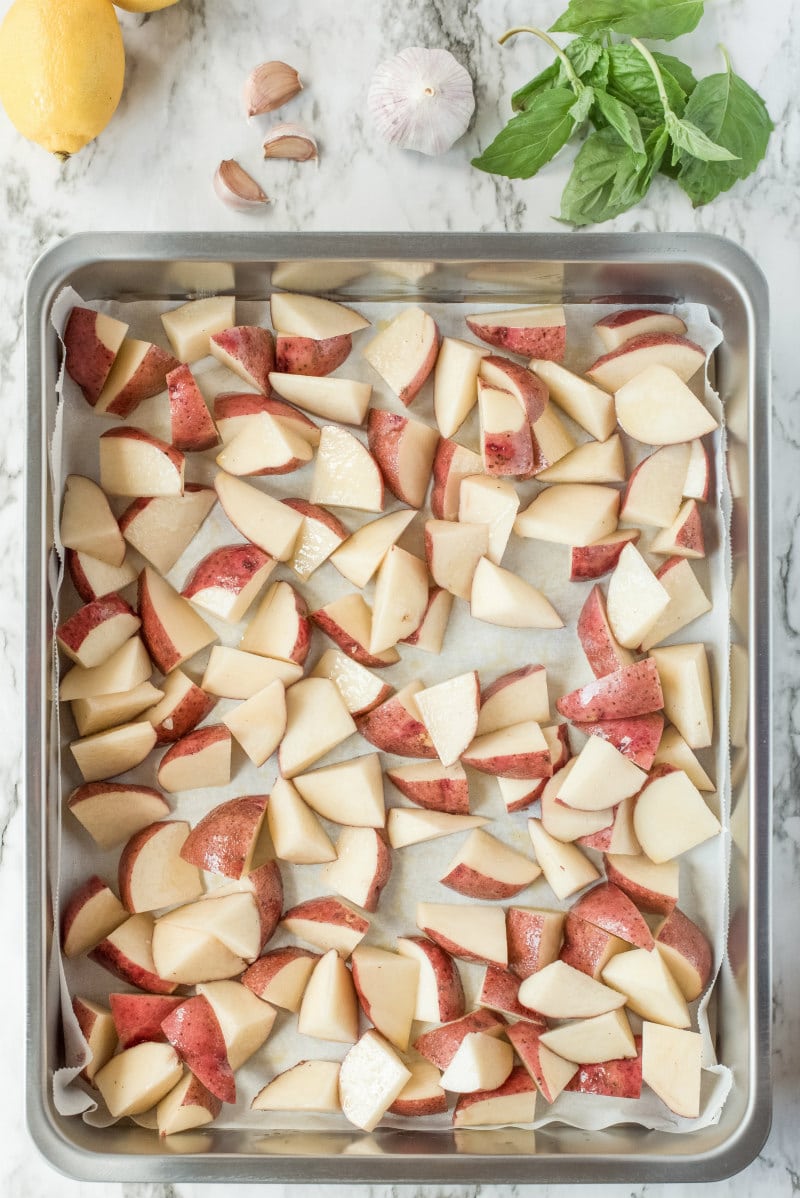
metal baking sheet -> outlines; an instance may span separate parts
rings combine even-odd
[[[738,1171],[757,1153],[769,1127],[769,788],[768,565],[768,394],[766,292],[754,265],[729,242],[707,237],[432,236],[276,235],[117,235],[72,237],[40,260],[29,281],[26,312],[29,355],[28,566],[29,662],[27,784],[29,828],[29,1019],[28,1112],[33,1138],[56,1167],[86,1179],[419,1181],[604,1181],[659,1178],[708,1180]],[[240,298],[262,299],[274,285],[363,302],[419,299],[429,303],[644,302],[706,304],[726,335],[715,360],[717,384],[725,400],[734,509],[734,638],[749,665],[742,675],[750,700],[749,743],[734,748],[731,890],[732,936],[718,984],[718,1056],[736,1072],[737,1084],[718,1125],[682,1137],[625,1126],[590,1134],[555,1126],[534,1133],[511,1129],[466,1134],[384,1129],[374,1133],[238,1131],[210,1128],[159,1143],[148,1131],[124,1126],[100,1130],[57,1116],[50,1103],[52,1070],[60,1064],[57,997],[47,974],[50,819],[59,815],[48,786],[47,693],[50,635],[47,567],[52,539],[46,451],[53,423],[59,345],[48,319],[54,296],[69,283],[87,299],[180,299],[210,292],[232,291]]]

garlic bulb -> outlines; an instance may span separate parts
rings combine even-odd
[[[429,155],[439,154],[449,149],[466,131],[475,108],[472,81],[468,73],[449,51],[410,46],[380,65],[373,76],[368,95],[368,109],[379,132],[388,142]]]
[[[261,208],[270,201],[258,184],[234,159],[221,161],[214,178],[214,188],[219,198],[229,206],[237,210],[250,212]]]
[[[298,74],[294,68],[280,61],[269,61],[256,66],[245,81],[243,97],[248,117],[275,110],[299,93],[303,87]]]
[[[263,143],[264,158],[277,158],[292,159],[298,161],[306,161],[318,158],[318,150],[316,140],[301,125],[285,123],[274,126],[268,132]]]

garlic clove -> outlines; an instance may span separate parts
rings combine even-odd
[[[318,148],[314,137],[299,125],[286,123],[274,126],[267,134],[263,143],[264,158],[277,158],[292,159],[298,161],[306,161],[318,158]]]
[[[269,61],[256,66],[248,77],[244,87],[244,102],[248,117],[275,110],[299,93],[303,87],[298,74],[294,68],[280,61]]]
[[[409,47],[376,68],[368,93],[368,110],[379,133],[391,143],[429,155],[439,154],[449,149],[467,130],[475,108],[471,77],[462,65],[446,50]]]
[[[254,179],[234,160],[221,161],[214,178],[214,188],[219,198],[225,203],[236,210],[250,212],[258,209],[269,203],[269,199]]]

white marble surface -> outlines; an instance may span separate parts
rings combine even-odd
[[[89,148],[63,166],[19,138],[0,115],[0,384],[5,432],[0,445],[0,714],[5,733],[0,740],[0,941],[6,963],[0,994],[0,1192],[7,1198],[173,1198],[221,1198],[224,1187],[91,1185],[59,1178],[38,1156],[25,1131],[22,1092],[24,1039],[23,942],[23,823],[19,781],[21,686],[23,680],[21,522],[24,386],[21,298],[25,275],[38,253],[66,233],[88,229],[551,230],[567,167],[558,163],[534,182],[513,184],[472,171],[467,162],[506,116],[510,91],[542,66],[543,52],[526,40],[500,51],[492,37],[510,24],[552,18],[558,7],[549,0],[420,0],[405,6],[393,0],[224,0],[184,0],[150,19],[122,15],[128,63],[124,100],[110,128]],[[716,68],[715,43],[723,41],[741,72],[763,92],[778,127],[762,172],[710,207],[695,213],[674,186],[659,180],[645,204],[605,228],[642,231],[699,230],[727,235],[745,246],[765,270],[772,290],[774,380],[775,670],[775,1114],[773,1132],[760,1158],[734,1180],[705,1187],[707,1195],[783,1196],[800,1190],[797,1077],[800,1061],[800,975],[795,944],[800,832],[795,789],[800,775],[800,398],[790,336],[796,341],[796,299],[800,262],[800,115],[795,88],[800,69],[797,10],[791,0],[709,0],[703,31],[689,40],[685,55],[704,72]],[[408,43],[450,47],[477,79],[478,120],[462,143],[440,160],[422,159],[376,144],[364,115],[364,94],[372,65]],[[239,106],[240,81],[255,61],[281,57],[298,68],[308,87],[285,114],[307,123],[321,141],[321,165],[259,162],[259,122],[246,125]],[[219,159],[234,156],[258,175],[274,202],[262,216],[231,214],[214,197],[209,182]],[[614,1198],[666,1192],[659,1184],[601,1188]],[[677,1187],[669,1195],[696,1194],[696,1187]],[[384,1198],[396,1191],[374,1187],[369,1194]],[[562,1187],[543,1188],[542,1198],[562,1192]],[[430,1187],[426,1194],[467,1192]]]

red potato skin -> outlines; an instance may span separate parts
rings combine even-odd
[[[518,993],[522,979],[513,973],[489,964],[485,972],[478,1001],[481,1005],[493,1010],[512,1015],[536,1024],[543,1032],[547,1027],[546,1020],[519,1002]]]
[[[308,900],[294,906],[284,913],[283,919],[300,919],[312,922],[326,923],[350,928],[363,935],[368,931],[370,925],[368,920],[347,906],[334,896],[326,896]]]
[[[442,1071],[448,1067],[466,1035],[476,1032],[486,1032],[506,1025],[503,1017],[484,1008],[480,1008],[421,1035],[414,1042],[413,1047],[422,1056]]]
[[[552,776],[553,768],[549,750],[538,750],[527,753],[512,753],[490,757],[483,757],[465,752],[461,758],[462,763],[486,774],[519,780],[538,779],[546,779]]]
[[[425,725],[414,717],[398,699],[397,694],[393,696],[364,716],[357,718],[356,723],[360,734],[373,745],[385,752],[414,758],[437,759],[437,754]]]
[[[297,623],[295,640],[287,654],[288,659],[302,666],[305,662],[311,647],[311,627],[308,609],[305,599],[291,584],[287,584],[291,589],[293,597]]]
[[[589,723],[576,723],[578,730],[588,735],[595,735],[610,743],[639,767],[646,771],[651,769],[663,733],[664,719],[662,713],[654,712],[645,715],[618,720],[602,720]]]
[[[183,363],[167,375],[166,380],[170,407],[172,444],[178,449],[189,451],[201,451],[209,449],[219,444],[219,436],[203,397],[188,365]]]
[[[385,487],[402,502],[414,507],[421,506],[413,496],[404,491],[397,465],[399,459],[401,443],[411,422],[409,418],[382,409],[372,408],[369,413],[367,425],[368,447],[380,470]]]
[[[131,889],[136,860],[146,843],[155,836],[159,834],[164,827],[173,822],[183,823],[183,821],[171,821],[164,820],[153,822],[131,836],[124,846],[120,855],[118,866],[118,885],[121,901],[128,911],[133,913],[135,909]]]
[[[276,365],[271,368],[278,372],[317,377],[327,376],[344,363],[352,349],[352,334],[344,334],[318,340],[306,337],[280,334],[276,337],[275,354]]]
[[[554,961],[558,955],[544,954],[542,942],[543,922],[539,913],[521,908],[510,907],[506,913],[506,921],[509,968],[521,981]]]
[[[530,426],[526,424],[518,430],[490,434],[486,434],[481,438],[485,472],[494,477],[503,477],[508,476],[524,478],[530,477],[534,463],[532,440]]]
[[[483,359],[481,367],[481,375],[485,367],[493,367],[502,372],[506,377],[505,389],[509,390],[518,397],[524,406],[529,424],[535,423],[541,416],[549,401],[549,388],[539,377],[522,365],[497,355],[490,355]]]
[[[453,1119],[454,1127],[459,1125],[459,1115],[478,1103],[485,1102],[498,1098],[534,1092],[536,1085],[525,1067],[519,1064],[513,1068],[509,1076],[501,1086],[493,1090],[482,1090],[460,1095],[454,1108]]]
[[[155,973],[131,961],[113,943],[106,939],[99,944],[89,955],[89,959],[100,965],[120,980],[153,994],[172,995],[177,988],[177,983],[168,981],[160,977]]]
[[[636,947],[651,951],[654,943],[649,927],[634,903],[619,887],[609,882],[599,884],[588,891],[573,905],[570,914],[601,928]]]
[[[192,828],[180,851],[181,857],[186,861],[204,870],[239,880],[242,875],[249,850],[259,831],[267,804],[267,795],[246,795],[229,800],[216,806]]]
[[[131,606],[118,594],[114,592],[88,602],[60,625],[57,631],[59,642],[74,652],[78,650],[88,634],[105,622],[120,616],[131,616],[137,621],[136,628],[140,627],[138,617]]]
[[[284,899],[283,884],[278,863],[274,858],[246,875],[248,884],[254,896],[259,915],[261,931],[261,951],[272,937],[281,919]]]
[[[143,442],[154,447],[164,454],[173,465],[178,472],[183,468],[185,461],[184,454],[173,446],[155,437],[144,430],[130,426],[128,427],[115,427],[108,430],[101,435],[101,439],[124,439]]]
[[[84,783],[71,792],[67,801],[67,806],[71,809],[86,799],[105,794],[111,787],[115,792],[132,793],[145,793],[159,800],[163,803],[165,815],[170,808],[158,789],[137,785],[116,782],[96,781],[97,782]]]
[[[190,599],[204,590],[217,587],[228,590],[237,594],[247,586],[255,575],[271,563],[273,559],[265,551],[250,543],[222,546],[213,550],[198,563],[190,575],[181,593],[185,599]]]
[[[95,1073],[108,1061],[102,1059],[98,1060],[91,1043],[91,1038],[99,1015],[88,1006],[86,1000],[76,995],[72,1000],[72,1010],[83,1035],[93,1052],[93,1059],[87,1063],[78,1075],[89,1084],[93,1086]]]
[[[159,775],[165,766],[181,758],[193,756],[202,752],[217,743],[231,740],[231,733],[225,724],[207,725],[193,730],[172,744],[159,763],[158,770]]]
[[[217,701],[216,697],[208,694],[193,682],[190,688],[172,710],[154,727],[156,732],[156,744],[174,743],[182,738],[196,727],[213,709]]]
[[[577,1072],[565,1088],[566,1091],[610,1096],[611,1097],[637,1099],[641,1096],[642,1076],[642,1036],[634,1036],[637,1053],[636,1058],[622,1058],[599,1063],[580,1066]]]
[[[501,675],[481,691],[481,707],[485,706],[492,697],[503,691],[506,687],[542,671],[545,667],[540,664],[529,664],[508,673]]]
[[[631,883],[605,856],[604,860],[607,879],[625,893],[641,911],[667,916],[671,914],[676,904],[676,898],[643,887],[637,883]]]
[[[569,911],[566,917],[564,929],[564,940],[559,955],[561,961],[597,980],[608,961],[608,951],[612,934]]]
[[[351,534],[340,520],[324,507],[310,502],[302,498],[285,498],[282,502],[309,520],[315,520],[324,525],[343,541]]]
[[[663,710],[663,694],[654,659],[646,658],[629,666],[625,666],[576,690],[557,700],[556,707],[561,715],[574,722],[592,722],[597,720],[622,719]]]
[[[382,660],[377,656],[369,653],[366,647],[347,633],[335,620],[331,619],[323,607],[309,614],[309,618],[347,655],[360,664],[372,669],[385,668],[392,663]]]
[[[375,869],[362,905],[366,911],[373,912],[377,909],[381,894],[388,882],[391,875],[393,862],[392,853],[380,829],[370,829],[374,836],[375,852]]]
[[[713,967],[713,956],[710,942],[701,929],[676,906],[656,930],[656,942],[668,946],[687,959],[697,972],[701,993],[705,990],[711,978]]]
[[[145,400],[161,392],[165,387],[167,374],[180,365],[177,359],[156,346],[151,344],[137,370],[105,410],[105,414],[112,415],[125,419]],[[124,432],[125,430],[109,430]]]
[[[527,329],[520,327],[513,328],[483,324],[474,319],[468,318],[466,322],[473,334],[486,343],[509,352],[530,357],[559,362],[563,360],[566,349],[566,326],[554,326],[550,328],[538,327]]]
[[[704,534],[700,510],[695,500],[691,500],[684,520],[676,536],[676,546],[681,549],[698,554],[703,557],[706,555]]]
[[[210,341],[235,359],[249,376],[253,384],[266,394],[269,390],[269,373],[275,369],[275,350],[272,335],[269,330],[258,326],[238,325],[211,335]]]
[[[454,441],[441,437],[434,458],[432,473],[433,481],[430,498],[431,513],[434,518],[453,521],[457,520],[459,503],[459,486],[452,485],[451,472],[453,459],[460,446]],[[481,468],[476,468],[472,473],[481,473]]]
[[[608,352],[595,360],[586,372],[589,377],[593,377],[597,369],[622,356],[626,356],[630,353],[666,344],[686,347],[696,351],[702,360],[705,361],[705,352],[701,347],[686,337],[679,334],[666,332],[645,332],[634,336],[625,341],[622,346]]]
[[[601,678],[614,673],[624,666],[617,653],[615,640],[608,621],[604,595],[599,585],[595,585],[589,593],[581,611],[577,624],[577,634],[590,667],[596,678]]]
[[[438,601],[440,596],[448,593],[442,588],[437,586],[433,586],[429,588],[427,605],[421,621],[416,630],[407,637],[403,638],[400,643],[406,644],[415,645],[419,642],[421,636],[425,629],[426,622],[431,614],[433,608]]]
[[[547,783],[548,779],[544,778],[539,780],[531,780],[531,789],[523,796],[510,804],[507,804],[506,809],[509,813],[525,810],[538,800],[541,796]]]
[[[65,951],[68,955],[68,943],[70,932],[73,926],[88,902],[101,893],[106,891],[110,892],[110,888],[104,880],[97,875],[93,875],[72,894],[64,909],[62,920],[62,943]],[[113,929],[107,929],[106,934]]]
[[[210,1092],[223,1102],[233,1103],[237,1100],[234,1076],[230,1066],[222,1030],[211,1005],[204,996],[196,996],[186,1000],[163,1019],[161,1027],[165,1037],[192,1072]]]
[[[132,522],[145,510],[150,503],[155,501],[156,497],[147,496],[134,499],[120,516],[118,522],[120,529],[123,535]],[[186,482],[184,486],[184,494],[202,491],[210,491],[214,489],[201,484]]]
[[[184,1001],[181,997],[142,994],[110,993],[109,1002],[117,1033],[120,1048],[124,1049],[146,1041],[162,1041],[166,1039],[161,1026],[163,1020]]]
[[[434,335],[427,356],[411,381],[401,388],[397,396],[405,406],[409,407],[421,390],[433,370],[437,360],[441,341],[441,335],[438,327],[433,321]]]
[[[447,1109],[447,1097],[444,1091],[439,1094],[417,1099],[405,1100],[398,1098],[388,1109],[389,1113],[405,1117],[422,1117],[445,1113]]]
[[[625,545],[629,543],[635,544],[639,541],[641,534],[639,529],[631,529],[628,539],[605,545],[599,544],[570,548],[570,581],[590,581],[602,577],[615,569]]]
[[[422,927],[424,934],[451,955],[459,959],[469,962],[475,962],[486,965],[490,962],[449,939],[434,928]],[[479,1028],[467,1030],[483,1030]]]
[[[198,1107],[208,1112],[213,1120],[220,1114],[222,1107],[222,1102],[206,1088],[198,1078],[192,1077],[181,1104],[181,1108]]]
[[[301,435],[311,432],[318,442],[319,436],[319,427],[310,418],[286,401],[267,395],[245,392],[219,393],[214,402],[214,419],[218,421],[265,412],[275,418],[289,422],[296,426]]]
[[[462,814],[466,815],[470,814],[468,780],[449,779],[445,778],[432,781],[408,781],[402,777],[398,778],[391,769],[386,769],[386,775],[397,789],[419,807],[449,814]]]
[[[76,305],[71,311],[63,334],[66,372],[79,385],[89,405],[95,405],[117,355],[98,336],[96,331],[97,311]]]
[[[437,982],[437,989],[439,1001],[439,1019],[445,1024],[462,1018],[465,1013],[465,996],[461,976],[456,963],[452,956],[439,945],[423,936],[407,936],[406,939],[415,944],[425,953]]]
[[[466,864],[460,863],[440,880],[441,884],[465,896],[483,900],[503,900],[514,897],[527,887],[530,883],[519,885],[507,883],[498,878],[492,878],[479,872]]]
[[[320,959],[320,954],[298,946],[291,945],[271,950],[254,962],[241,977],[241,982],[259,998],[264,998],[268,986],[281,971],[296,960],[305,958],[316,961]]]
[[[555,1096],[549,1090],[540,1062],[540,1036],[543,1029],[533,1023],[521,1021],[509,1027],[507,1035],[515,1051],[523,1063],[523,1067],[528,1075],[536,1084],[548,1104],[553,1101]]]
[[[662,318],[665,314],[649,309],[631,308],[617,312],[603,318],[596,323],[595,327],[620,328],[647,318],[657,316]],[[681,323],[680,318],[672,317],[672,319]]]
[[[67,548],[65,556],[67,569],[76,591],[85,604],[115,592],[106,592],[102,595],[95,591],[88,579],[81,564],[81,552]]]

